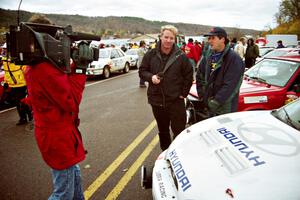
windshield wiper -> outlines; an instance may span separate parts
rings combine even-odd
[[[258,81],[263,83],[267,83],[266,80],[259,77],[251,76],[252,77],[248,77],[250,78]]]
[[[286,108],[282,108],[286,115],[286,122],[294,128],[296,129],[298,128],[294,125],[292,120],[285,109]]]

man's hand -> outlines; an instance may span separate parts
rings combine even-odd
[[[216,112],[220,105],[216,100],[212,99],[211,98],[208,102],[208,107],[211,112]]]
[[[156,75],[153,75],[152,78],[152,83],[156,85],[160,83],[160,77]]]

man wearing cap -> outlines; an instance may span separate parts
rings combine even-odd
[[[208,37],[208,41],[209,47],[203,52],[196,76],[196,82],[199,99],[205,104],[205,109],[210,117],[218,115],[237,111],[239,91],[242,81],[245,67],[243,62],[239,55],[234,52],[230,47],[226,32],[223,28],[217,27],[213,27],[209,33],[203,36]]]

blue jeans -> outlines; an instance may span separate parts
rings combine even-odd
[[[84,200],[83,189],[82,191],[81,180],[80,169],[79,165],[74,165],[69,168],[64,170],[57,170],[51,169],[53,182],[53,188],[54,186],[53,192],[49,198],[48,200]]]

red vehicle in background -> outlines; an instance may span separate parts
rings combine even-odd
[[[11,91],[10,88],[7,83],[4,82],[4,69],[3,71],[0,67],[0,110],[8,108],[15,106],[11,97],[10,92]]]
[[[255,110],[269,110],[278,108],[289,102],[294,100],[300,97],[300,55],[295,56],[267,58],[261,61],[245,72],[244,77],[240,91],[238,109],[238,111]],[[203,114],[203,105],[199,102],[195,82],[191,88],[190,93],[186,99],[186,110],[188,118],[186,123],[192,124],[205,118],[206,114]]]
[[[3,93],[3,85],[2,87],[4,80],[4,71],[0,69],[0,84],[1,82],[0,89],[0,101]]]

